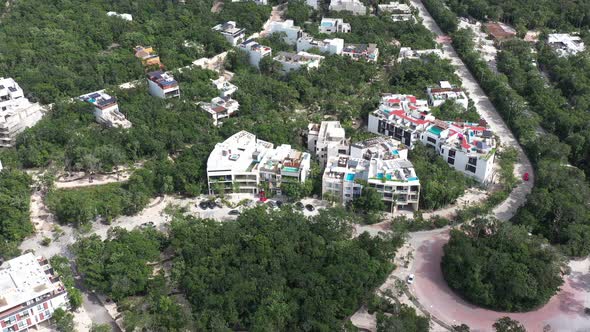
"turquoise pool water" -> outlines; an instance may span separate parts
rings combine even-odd
[[[410,181],[419,180],[418,177],[411,177],[406,180]]]
[[[442,131],[442,129],[433,126],[429,128],[429,132],[430,132],[436,135],[440,135],[440,134]]]
[[[328,22],[325,22],[321,23],[321,26],[326,27],[331,27],[332,25],[332,23]]]
[[[283,170],[287,172],[298,172],[299,168],[293,167],[284,167]]]
[[[382,179],[384,175],[383,173],[378,173],[377,175],[377,179]]]
[[[346,179],[345,177],[346,181],[352,182],[353,180],[354,182],[355,176],[355,174],[349,173],[350,174],[346,174]]]
[[[395,155],[399,155],[399,154],[398,150],[392,150],[392,154]]]

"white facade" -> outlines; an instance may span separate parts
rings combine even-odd
[[[45,110],[37,103],[31,103],[28,99],[24,97],[24,93],[20,86],[11,78],[4,78],[0,77],[0,147],[10,147],[14,145],[14,141],[17,135],[24,130],[35,125],[45,114]]]
[[[474,178],[479,182],[485,183],[490,181],[495,158],[496,142],[493,133],[484,126],[477,124],[456,123],[439,121],[437,120],[425,131],[421,135],[421,140],[423,144],[434,147],[447,163],[459,171],[466,175]]]
[[[90,103],[94,106],[94,114],[97,122],[110,127],[130,128],[132,124],[126,118],[119,110],[119,109],[116,97],[108,95],[104,90],[94,92],[80,96],[79,100]]]
[[[213,85],[219,92],[219,97],[223,98],[231,96],[234,93],[238,90],[238,87],[228,81],[222,76],[216,80],[211,81]]]
[[[248,0],[251,1],[257,4],[258,5],[268,5],[268,0]],[[241,0],[232,0],[232,2],[245,2],[247,1]]]
[[[322,19],[319,26],[319,32],[327,34],[336,33],[349,33],[351,30],[351,25],[348,23],[344,23],[343,19],[323,18]]]
[[[273,59],[278,62],[282,65],[282,71],[286,73],[304,68],[308,70],[314,68],[319,68],[320,62],[324,57],[319,55],[302,52],[298,52],[297,54],[285,52],[279,52],[279,54],[275,57]]]
[[[379,13],[384,13],[391,14],[391,17],[394,22],[405,21],[413,21],[414,17],[412,13],[412,7],[404,3],[395,2],[391,2],[388,4],[378,4]]]
[[[132,15],[131,14],[123,13],[120,14],[116,12],[112,11],[108,12],[107,11],[107,16],[113,17],[117,17],[124,20],[129,21],[133,21]]]
[[[437,107],[443,104],[446,100],[451,100],[466,110],[468,109],[468,98],[463,89],[456,87],[452,85],[447,81],[441,81],[438,87],[431,87],[427,88],[427,92],[429,100],[429,104],[434,107]]]
[[[339,121],[322,121],[320,125],[312,123],[308,125],[308,137],[307,142],[308,150],[313,152],[316,157],[319,161],[322,168],[326,166],[327,160],[330,158],[349,153],[349,141],[345,136],[345,131],[342,127]]]
[[[420,193],[420,183],[412,164],[407,159],[407,148],[394,140],[382,137],[375,138],[352,144],[350,155],[342,155],[329,158],[322,178],[322,192],[324,200],[329,196],[343,203],[348,202],[360,196],[363,188],[359,180],[366,182],[369,187],[373,188],[382,195],[383,200],[392,212],[400,208],[410,208],[414,211],[418,209]]]
[[[148,82],[149,92],[152,96],[164,99],[178,97],[180,97],[180,91],[178,83],[171,74],[166,73],[162,71],[158,70],[153,72],[148,73]]]
[[[585,45],[580,36],[577,36],[569,34],[555,33],[557,34],[548,34],[548,44],[555,50],[558,55],[563,57],[565,56],[574,55],[585,50]]]
[[[314,9],[318,10],[319,6],[318,0],[306,0],[306,4]]]
[[[259,64],[263,57],[272,57],[272,51],[270,47],[264,46],[251,39],[240,44],[238,47],[242,50],[248,53],[249,58],[249,62],[253,67],[259,68]]]
[[[305,182],[309,174],[310,168],[310,154],[292,149],[290,145],[282,145],[276,148],[271,143],[257,139],[255,135],[245,131],[240,131],[221,143],[216,144],[207,161],[207,170],[209,193],[214,195],[219,191],[258,194],[261,186],[266,186],[273,192],[280,193],[281,184],[287,182]]]
[[[442,58],[443,54],[442,50],[438,49],[417,50],[413,50],[409,47],[401,47],[397,61],[400,62],[404,60],[405,59],[419,59],[425,56],[427,56],[433,54],[438,56]]]
[[[221,125],[220,120],[227,118],[239,110],[239,102],[235,100],[228,96],[224,97],[216,97],[211,100],[211,103],[199,103],[200,107],[209,114],[213,120],[215,126]]]
[[[344,47],[344,40],[339,38],[319,40],[315,40],[311,35],[303,34],[303,36],[297,40],[297,52],[306,51],[313,49],[317,49],[319,52],[324,53],[340,55]]]
[[[269,34],[278,33],[285,33],[284,40],[287,44],[294,45],[296,44],[298,39],[302,36],[303,30],[299,27],[294,25],[294,20],[286,20],[284,21],[272,21],[269,26],[268,30]]]
[[[219,24],[212,28],[212,30],[217,31],[222,34],[231,45],[235,46],[242,42],[245,38],[245,29],[237,28],[237,25],[235,21],[229,21],[223,24]]]
[[[7,261],[0,266],[0,331],[27,331],[31,328],[36,328],[38,324],[48,320],[56,309],[61,308],[65,310],[69,309],[68,295],[64,286],[57,275],[54,275],[47,260],[41,257],[35,257],[31,252]]]
[[[342,51],[342,55],[347,56],[354,60],[358,60],[363,59],[368,62],[376,62],[378,59],[379,51],[376,44],[348,44],[344,46]]]
[[[368,131],[371,132],[391,137],[401,142],[410,148],[413,148],[416,142],[420,141],[420,133],[426,130],[430,124],[435,118],[430,114],[430,110],[425,100],[419,100],[414,96],[410,95],[388,94],[381,97],[381,103],[378,109],[369,115],[368,122]]]
[[[367,12],[367,8],[363,3],[358,0],[331,0],[329,7],[329,11],[348,11],[355,15],[365,15]]]

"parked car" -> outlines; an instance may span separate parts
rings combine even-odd
[[[308,205],[305,205],[305,207],[309,212],[310,210],[310,212],[315,210],[314,206],[310,204],[306,204]]]
[[[208,208],[213,209],[217,206],[215,202],[211,201],[209,201],[207,202]]]
[[[284,203],[281,201],[277,200],[276,203],[276,204],[279,208],[282,207]]]
[[[208,207],[208,202],[206,201],[201,201],[198,205],[202,210],[206,210]]]
[[[278,207],[277,203],[274,201],[270,200],[266,202],[268,203],[267,204],[272,208],[273,208],[273,209]]]
[[[297,202],[295,205],[297,209],[302,210],[305,208],[303,203],[301,202]]]
[[[412,284],[414,282],[415,278],[414,274],[410,274],[407,279],[407,283],[410,284]]]
[[[240,215],[240,211],[236,210],[231,210],[227,213],[230,215]]]
[[[525,181],[529,181],[529,174],[527,171],[525,174],[524,172],[523,179]]]

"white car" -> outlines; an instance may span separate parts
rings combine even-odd
[[[410,284],[412,284],[414,282],[415,278],[414,274],[410,274],[407,279],[407,283]]]

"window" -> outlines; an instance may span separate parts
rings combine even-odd
[[[476,166],[477,166],[477,158],[475,157],[470,157],[468,161],[468,165],[469,164]]]
[[[436,144],[436,140],[434,138],[430,137],[428,137],[427,140],[429,143]]]
[[[449,157],[447,161],[449,163],[447,164],[454,165],[455,159],[450,157]]]
[[[441,150],[441,154],[444,154],[445,150],[443,147]]]
[[[452,149],[450,150],[449,151],[449,157],[455,157],[456,153],[456,151]]]
[[[465,170],[473,173],[477,172],[476,171],[476,167],[471,165],[467,164],[465,169],[467,169]]]

